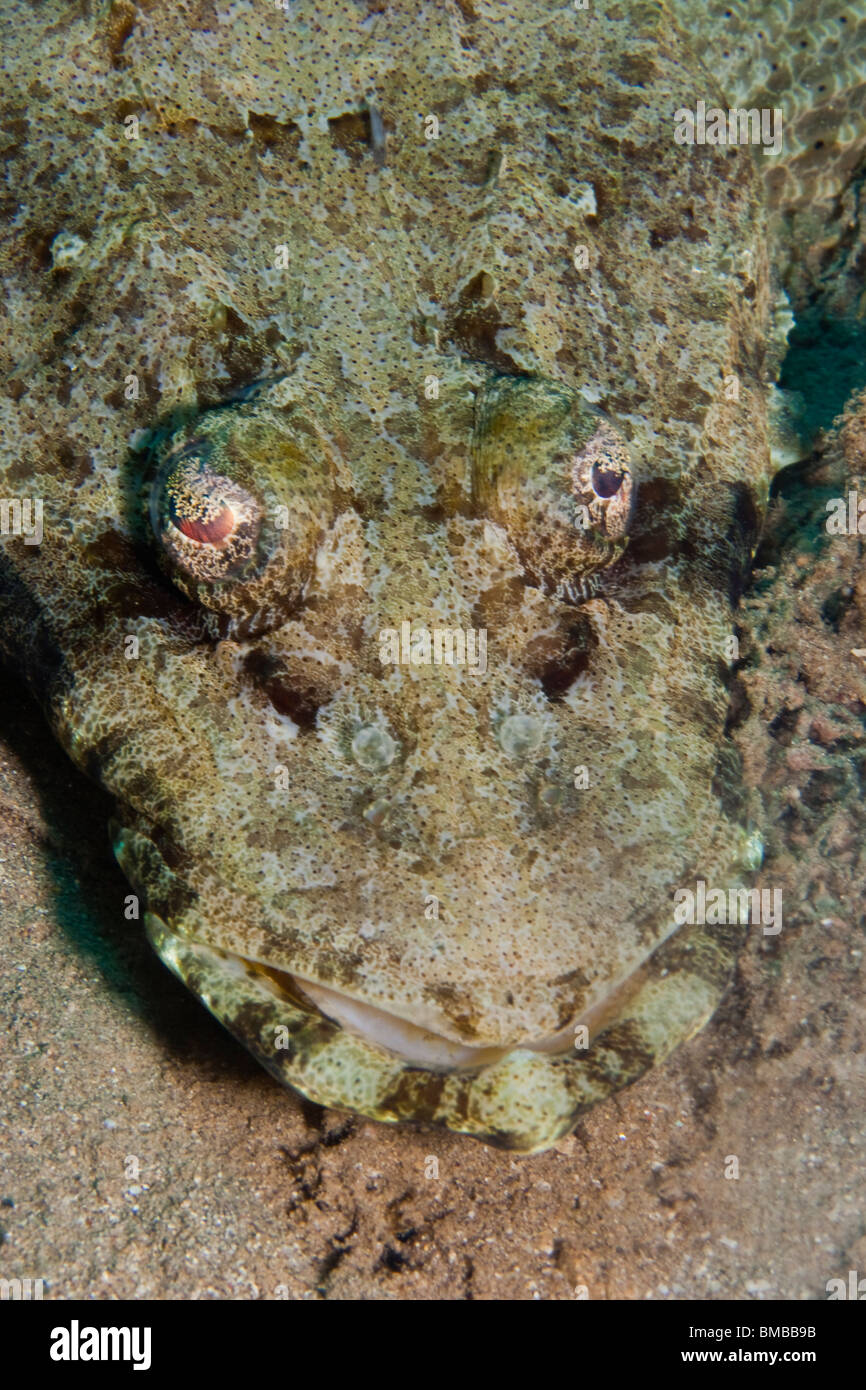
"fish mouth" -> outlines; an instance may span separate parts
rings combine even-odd
[[[222,972],[238,981],[245,976],[258,987],[293,1009],[323,1018],[363,1041],[372,1044],[404,1065],[438,1071],[474,1071],[497,1063],[518,1048],[526,1051],[554,1056],[568,1053],[577,1045],[574,1022],[542,1038],[498,1045],[462,1043],[330,986],[242,955],[175,934],[163,919],[149,913],[148,935],[158,955],[190,987],[195,988],[179,967],[173,945],[208,957],[212,963],[219,962]],[[612,1018],[634,983],[630,978],[591,1010],[582,1011],[580,1022],[588,1031],[580,1046],[586,1046]]]

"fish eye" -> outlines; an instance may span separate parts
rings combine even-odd
[[[294,412],[255,401],[214,407],[179,427],[157,445],[147,499],[149,518],[161,566],[185,596],[235,621],[252,621],[256,631],[274,623],[300,604],[315,562],[315,555],[334,515],[334,461],[315,426]]]
[[[227,480],[219,478],[207,479],[203,487],[195,474],[187,478],[181,474],[173,477],[167,489],[169,504],[169,521],[187,539],[199,545],[223,546],[236,533],[239,516],[226,495],[228,491]]]
[[[621,555],[627,542],[634,490],[634,479],[629,450],[623,437],[606,417],[590,412],[578,396],[559,384],[536,378],[498,377],[486,385],[477,397],[473,460],[473,494],[478,509],[505,528],[522,559],[530,581],[570,602],[576,590],[574,581],[609,566]]]
[[[607,420],[596,420],[590,438],[575,453],[569,462],[573,494],[585,509],[592,527],[614,545],[625,544],[632,513],[634,482],[629,452],[625,442],[613,426]]]
[[[260,502],[233,479],[212,471],[203,455],[194,445],[181,451],[180,457],[171,456],[159,476],[151,494],[151,521],[154,533],[165,555],[179,574],[187,577],[191,583],[213,583],[237,573],[253,559],[261,527],[262,509]]]
[[[621,487],[626,475],[622,472],[616,469],[602,467],[597,464],[592,467],[591,480],[593,489],[598,497],[606,499],[612,497]]]

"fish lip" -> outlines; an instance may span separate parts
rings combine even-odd
[[[229,972],[244,971],[262,987],[293,1006],[329,1022],[388,1054],[406,1066],[446,1072],[476,1071],[500,1061],[516,1050],[553,1054],[564,1053],[574,1046],[574,1032],[571,1024],[557,1033],[538,1040],[493,1044],[460,1043],[332,988],[230,951],[178,934],[163,918],[148,912],[145,924],[148,937],[157,954],[172,968],[162,938],[194,950],[199,949],[224,961]]]

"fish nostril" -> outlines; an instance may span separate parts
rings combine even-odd
[[[544,729],[540,720],[528,715],[518,714],[506,717],[499,730],[499,742],[505,753],[512,758],[522,758],[538,750],[543,742]]]
[[[399,746],[388,732],[374,725],[366,725],[359,729],[352,738],[351,749],[356,762],[367,771],[382,771],[390,765],[399,751]]]

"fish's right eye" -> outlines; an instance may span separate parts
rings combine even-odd
[[[316,552],[334,516],[336,490],[334,461],[316,426],[295,412],[252,400],[207,410],[172,433],[158,446],[148,501],[149,517],[161,565],[182,592],[205,607],[237,620],[255,620],[256,629],[275,625],[300,604],[315,562]]]

